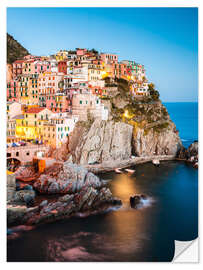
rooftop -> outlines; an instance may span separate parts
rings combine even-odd
[[[31,108],[26,111],[26,113],[38,113],[45,109],[44,107],[38,107],[36,108]]]

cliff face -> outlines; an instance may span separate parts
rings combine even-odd
[[[105,121],[89,119],[85,122],[78,122],[69,138],[68,148],[70,152],[66,157],[70,161],[74,163],[81,164],[101,163],[109,161],[119,161],[129,159],[132,155],[140,157],[159,155],[165,155],[176,156],[178,152],[182,149],[182,144],[177,130],[166,109],[159,99],[159,94],[151,84],[150,96],[139,96],[135,98],[130,94],[130,83],[122,79],[118,79],[113,84],[108,85],[108,97],[102,99],[102,101],[109,110],[109,120]]]
[[[19,42],[14,39],[11,35],[7,34],[7,63],[11,64],[18,59],[20,59],[29,54],[29,53]]]
[[[106,121],[102,121],[97,119],[93,123],[89,128],[83,128],[82,130],[80,124],[76,126],[73,133],[71,137],[69,146],[71,151],[72,159],[74,163],[82,164],[93,163],[97,162],[100,163],[107,161],[114,160],[121,160],[130,158],[132,149],[131,147],[132,135],[133,127],[132,126],[122,122]]]
[[[134,120],[137,120],[137,122],[132,121],[133,126],[134,124],[133,139],[132,146],[134,155],[138,156],[161,155],[176,155],[179,150],[182,146],[181,140],[174,124],[171,120],[166,109],[161,102],[157,102],[153,104],[149,104],[139,105],[137,109],[137,113]]]
[[[164,129],[159,132],[154,131],[153,127],[149,130],[147,134],[145,134],[145,130],[140,128],[136,129],[133,136],[133,142],[132,146],[133,148],[133,152],[135,156],[140,156],[161,155],[176,155],[182,144],[178,135],[174,130],[175,130],[175,126],[171,123],[168,127]]]
[[[122,108],[121,103],[119,103],[120,107],[118,109],[114,103],[113,113],[111,115],[111,120],[107,121],[96,120],[92,123],[78,123],[70,138],[69,148],[71,152],[69,159],[71,161],[78,164],[99,163],[117,160],[124,160],[129,158],[133,155],[143,157],[157,155],[173,155],[175,156],[182,146],[181,140],[174,124],[171,120],[166,109],[159,100],[153,103],[154,102],[132,104],[128,103],[128,105]],[[123,116],[126,110],[128,110],[128,117]],[[117,115],[115,120],[113,115]],[[118,117],[119,114],[120,120]]]

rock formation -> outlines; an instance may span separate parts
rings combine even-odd
[[[81,164],[81,165],[93,163],[100,163],[108,161],[118,160],[122,160],[127,159],[131,157],[131,148],[132,134],[133,128],[132,126],[122,122],[104,121],[96,119],[93,123],[90,128],[82,128],[81,125],[77,125],[73,132],[71,137],[69,146],[71,153],[73,163]]]
[[[188,148],[189,149],[187,149],[183,147],[182,147],[178,153],[178,158],[185,160],[191,163],[192,163],[195,168],[198,168],[198,142],[196,141],[192,143]]]
[[[76,165],[65,162],[48,168],[36,181],[33,186],[35,190],[39,193],[46,195],[46,199],[40,203],[33,204],[33,200],[35,199],[35,193],[29,186],[23,190],[17,191],[13,199],[7,203],[7,221],[8,225],[33,224],[37,224],[45,222],[51,222],[79,214],[88,215],[103,211],[114,205],[121,206],[121,201],[113,196],[111,192],[98,177],[84,168]],[[49,194],[53,194],[57,195],[54,201],[50,199]]]
[[[85,164],[103,163],[107,161],[122,160],[126,160],[131,157],[131,155],[142,157],[157,155],[173,155],[175,156],[182,146],[181,140],[174,124],[171,120],[165,107],[160,102],[146,103],[142,104],[136,103],[129,104],[123,108],[119,108],[115,109],[116,104],[115,103],[112,115],[112,120],[107,121],[95,120],[91,126],[81,122],[77,124],[70,138],[69,147],[71,153],[68,157],[71,162],[84,165]],[[130,117],[128,118],[122,117],[125,110],[129,110]],[[117,109],[116,118],[114,120],[115,111]],[[119,121],[117,121],[117,116],[121,117]]]
[[[71,164],[67,162],[61,164],[55,165],[46,170],[35,182],[33,186],[35,190],[36,190],[40,193],[45,194],[69,194],[81,191],[84,186],[96,188],[97,189],[102,187],[102,181],[98,177],[84,168],[75,164]]]
[[[167,128],[161,128],[161,130],[159,131],[153,129],[155,128],[149,128],[147,133],[145,129],[139,128],[135,128],[133,136],[133,141],[132,145],[133,149],[133,154],[137,156],[163,155],[172,155],[176,156],[177,152],[181,148],[182,144],[179,137],[178,132],[177,134],[175,126],[173,123],[169,122]]]

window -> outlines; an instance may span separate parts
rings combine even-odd
[[[19,156],[19,152],[16,152],[16,156]]]
[[[80,104],[82,104],[82,100],[80,100]]]

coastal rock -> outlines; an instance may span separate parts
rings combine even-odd
[[[102,186],[102,183],[98,177],[92,173],[88,172],[88,170],[80,166],[66,162],[63,162],[65,163],[59,165],[57,170],[57,166],[55,164],[54,167],[55,171],[53,176],[53,172],[51,168],[43,173],[33,185],[36,190],[41,193],[48,194],[63,194],[70,193],[68,194],[74,193],[80,191],[83,187],[84,186],[90,186],[94,188],[98,188]]]
[[[176,156],[178,152],[182,145],[181,141],[173,123],[169,122],[168,126],[166,128],[162,128],[160,131],[155,129],[156,128],[149,128],[146,133],[145,129],[141,128],[135,128],[133,136],[133,151],[134,155],[139,156],[165,155],[172,155]]]
[[[187,152],[187,158],[195,157],[194,158],[194,159],[197,158],[198,160],[198,142],[196,141],[194,142],[188,147]]]
[[[120,200],[116,198],[113,198],[112,194],[108,188],[103,188],[98,191],[92,187],[84,186],[80,191],[74,194],[68,195],[63,196],[58,198],[56,202],[50,202],[44,201],[38,206],[29,209],[25,206],[21,207],[17,207],[9,206],[7,210],[8,214],[8,224],[25,224],[32,225],[42,223],[51,222],[65,218],[82,213],[85,215],[89,215],[93,213],[103,211],[114,205],[120,206],[122,204]]]
[[[191,163],[192,163],[194,168],[198,168],[198,142],[196,141],[192,143],[187,149],[183,147],[182,147],[178,153],[177,157],[181,159],[185,160]]]
[[[12,198],[12,203],[20,204],[24,203],[29,206],[32,206],[34,204],[35,196],[35,191],[31,190],[21,190],[16,192],[13,199]]]
[[[83,135],[75,141],[76,133],[78,134],[77,128],[74,130],[70,139],[70,149],[72,157],[73,162],[81,165],[85,164],[100,163],[108,161],[128,159],[131,155],[131,148],[132,132],[133,128],[131,125],[121,122],[108,121],[104,121],[96,119],[87,131],[87,129],[80,129],[83,131]]]
[[[147,199],[147,196],[142,194],[141,195],[137,194],[135,195],[130,197],[130,202],[131,208],[136,208],[144,202],[142,201]]]

